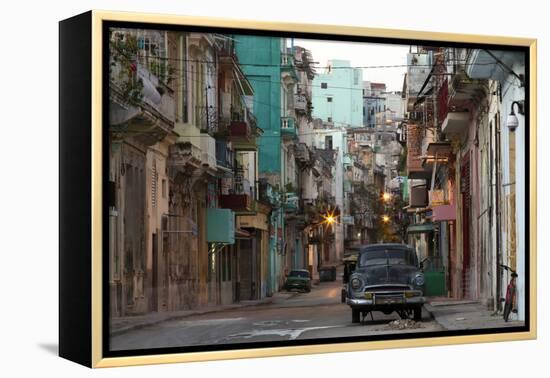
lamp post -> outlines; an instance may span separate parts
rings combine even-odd
[[[517,105],[517,110],[519,115],[524,115],[524,102],[523,100],[521,101],[516,101],[512,102],[511,107],[511,111],[507,118],[506,126],[508,127],[510,131],[514,132],[519,125],[519,122],[517,117],[514,111],[514,105]]]

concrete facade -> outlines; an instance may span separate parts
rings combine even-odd
[[[313,114],[314,118],[319,118],[326,122],[331,122],[338,127],[361,127],[363,123],[363,118],[362,111],[363,107],[362,92],[363,88],[362,73],[361,69],[351,67],[350,62],[346,60],[330,60],[327,64],[328,68],[324,73],[320,73],[316,75],[313,81]]]

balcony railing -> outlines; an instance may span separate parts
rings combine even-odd
[[[284,66],[292,66],[294,62],[294,57],[291,55],[293,54],[285,53],[281,53],[281,65]]]
[[[285,138],[291,138],[293,139],[297,137],[297,130],[295,120],[293,117],[281,117],[281,135]]]

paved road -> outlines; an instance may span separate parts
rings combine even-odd
[[[396,314],[386,315],[378,312],[374,314],[374,321],[369,318],[364,324],[351,324],[351,311],[347,305],[340,303],[340,291],[341,285],[338,281],[313,286],[311,293],[288,293],[267,304],[188,317],[180,320],[167,321],[157,325],[135,330],[111,338],[111,350],[121,350],[149,348],[238,343],[287,340],[324,338],[410,332],[437,331],[443,329],[425,313],[423,315],[423,321],[418,329],[396,330],[391,328],[388,323],[395,319],[399,319]]]

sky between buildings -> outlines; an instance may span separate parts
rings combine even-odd
[[[404,75],[406,71],[406,55],[409,50],[409,46],[401,45],[349,42],[328,41],[305,39],[295,39],[294,44],[305,48],[311,51],[314,61],[319,63],[315,66],[325,67],[328,60],[335,59],[349,60],[352,67],[361,66],[402,66],[398,67],[363,68],[363,80],[366,81],[386,83],[388,91],[402,91]],[[317,72],[323,72],[325,69],[318,69]]]

